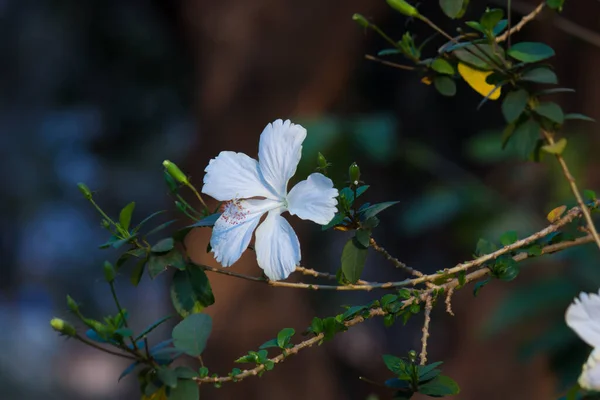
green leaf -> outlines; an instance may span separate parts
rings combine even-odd
[[[490,283],[491,280],[489,278],[482,281],[477,282],[474,286],[473,295],[476,297],[481,289],[482,288],[489,283]]]
[[[388,201],[390,202],[385,202],[372,205],[362,210],[359,214],[361,220],[366,220],[370,218],[375,216],[384,210],[394,205],[399,203],[399,201]]]
[[[352,206],[355,200],[354,195],[354,191],[352,188],[348,187],[344,187],[340,192],[340,193],[339,197],[343,198],[347,200],[349,206]],[[361,186],[356,188],[356,198],[360,197],[360,196],[366,192],[366,190],[371,186],[367,185],[363,185]]]
[[[176,271],[173,277],[170,290],[172,302],[178,313],[183,317],[200,312],[206,307],[212,305],[215,301],[209,281],[204,271],[200,267],[191,266],[184,270],[180,270]]]
[[[546,67],[539,67],[541,68],[536,68],[528,71],[521,75],[520,80],[523,81],[528,81],[538,83],[553,84],[557,84],[558,80],[556,74],[550,69]]]
[[[212,227],[220,216],[221,216],[221,213],[216,213],[211,215],[210,215],[195,223],[189,226],[190,227]]]
[[[562,8],[565,0],[546,0],[546,3],[549,8],[559,11],[562,11]]]
[[[367,254],[368,253],[367,249],[362,246],[355,237],[349,240],[344,247],[341,258],[342,271],[344,275],[352,284],[359,280],[365,265]]]
[[[489,254],[497,250],[497,246],[487,240],[482,238],[480,238],[477,243],[475,253],[479,256]]]
[[[455,81],[451,78],[443,75],[439,75],[434,78],[434,85],[437,91],[441,94],[448,97],[453,97],[456,93],[456,85]]]
[[[286,348],[289,343],[290,343],[291,337],[295,334],[295,330],[292,328],[284,328],[278,333],[277,338],[277,343],[278,347],[283,348],[281,349]]]
[[[534,96],[537,97],[546,95],[550,95],[560,93],[574,93],[576,89],[568,88],[552,88],[543,90],[540,91],[535,93]]]
[[[480,22],[482,27],[491,32],[502,19],[504,15],[504,11],[501,9],[492,9],[486,11],[481,18]]]
[[[362,247],[367,248],[370,246],[371,231],[369,230],[360,229],[355,232],[355,237],[357,241]]]
[[[168,320],[174,316],[172,315],[168,315],[156,321],[143,330],[134,340],[136,342],[141,339],[148,335],[148,334]]]
[[[259,348],[260,349],[264,349],[276,347],[280,347],[278,344],[278,340],[276,339],[272,339],[262,344]]]
[[[154,228],[145,234],[145,236],[149,236],[162,230],[174,223],[178,221],[176,220],[170,220]]]
[[[507,231],[500,237],[500,241],[503,246],[507,246],[517,241],[518,239],[517,233],[514,231]]]
[[[507,19],[503,19],[497,23],[492,32],[494,36],[498,36],[500,34],[506,29],[508,25],[508,21]]]
[[[160,241],[151,248],[152,253],[165,253],[173,249],[174,245],[174,239],[172,238],[165,238]]]
[[[561,138],[561,139],[550,145],[546,145],[542,146],[542,150],[546,151],[547,153],[559,155],[563,152],[566,147],[567,143],[567,139],[565,138]]]
[[[540,139],[540,126],[538,122],[532,119],[530,119],[525,122],[517,126],[513,134],[513,139],[511,142],[515,148],[516,152],[524,159],[528,159],[536,148],[538,140]]]
[[[487,71],[493,69],[492,65],[490,65],[490,58],[500,63],[501,63],[499,56],[495,54],[493,47],[487,44],[478,44],[476,48],[474,45],[470,44],[456,50],[454,50],[454,55],[460,60],[476,68]],[[503,60],[504,57],[503,50],[499,47],[500,56]]]
[[[151,278],[153,279],[158,275],[163,272],[169,267],[175,268],[179,270],[185,269],[186,264],[182,254],[178,250],[174,249],[169,252],[165,254],[151,254],[148,261],[148,272]]]
[[[190,368],[183,366],[179,366],[174,369],[174,371],[178,378],[187,379],[191,379],[197,377],[198,377],[199,373]]]
[[[475,21],[466,21],[465,24],[475,30],[482,33],[485,33],[485,31],[483,27],[479,22]]]
[[[344,331],[348,328],[334,317],[330,317],[322,320],[323,327],[324,339],[322,339],[326,341],[332,339],[336,333]]]
[[[431,68],[435,71],[442,74],[453,75],[455,72],[454,67],[446,60],[442,58],[437,58],[431,63]]]
[[[521,89],[508,93],[505,97],[502,104],[502,110],[505,120],[509,123],[516,121],[519,117],[525,110],[528,102],[529,97],[529,93],[524,89]]]
[[[139,365],[139,361],[135,361],[126,368],[122,372],[119,377],[118,380],[119,381],[126,376],[133,372],[135,368]]]
[[[210,335],[212,328],[212,320],[210,316],[206,314],[201,314],[199,313],[190,315],[173,328],[172,335],[174,345],[177,350],[194,357],[200,356],[205,349],[207,340]]]
[[[459,393],[460,389],[458,385],[455,381],[448,377],[443,375],[441,375],[434,379],[424,384],[419,386],[419,393],[427,395],[434,397],[441,397],[451,395],[455,395]]]
[[[119,218],[119,225],[124,229],[128,231],[129,229],[130,224],[133,211],[135,207],[135,202],[132,202],[128,204],[121,210]]]
[[[179,379],[177,385],[177,387],[169,390],[168,397],[169,400],[199,400],[199,386],[195,381],[191,380],[183,379]]]
[[[383,49],[376,54],[379,56],[384,56],[396,54],[400,54],[402,53],[400,50],[396,49]]]
[[[132,274],[130,278],[130,283],[131,281],[132,285],[137,286],[142,278],[146,263],[147,263],[148,259],[148,255],[145,257],[140,259],[136,264],[133,270],[132,269]]]
[[[161,214],[166,212],[166,210],[160,210],[162,211],[155,212],[150,215],[141,221],[135,228],[133,232],[135,232],[139,231],[144,224],[148,222],[153,218]]]
[[[443,12],[450,18],[454,19],[460,16],[463,6],[464,0],[439,0],[439,4]]]
[[[175,388],[177,385],[177,376],[174,371],[166,367],[162,368],[157,369],[157,377],[164,385],[168,387]]]
[[[565,120],[580,120],[592,122],[596,122],[594,121],[596,120],[583,114],[577,113],[568,113],[570,114],[566,114],[564,117]]]
[[[392,372],[397,375],[403,375],[407,373],[409,366],[408,362],[398,357],[391,355],[382,355],[385,364],[388,369]]]
[[[564,122],[564,114],[561,107],[557,104],[553,102],[542,102],[535,107],[533,111],[537,114],[541,116],[545,117],[556,123],[561,124]]]
[[[555,55],[554,50],[549,46],[543,43],[535,42],[520,42],[513,45],[507,52],[509,56],[517,60],[527,63],[534,63],[551,57]]]
[[[592,190],[587,189],[583,191],[583,193],[584,197],[590,201],[596,201],[597,197],[595,192]]]
[[[336,214],[335,214],[334,218],[327,224],[322,226],[322,230],[324,231],[342,223],[344,221],[345,217],[344,213],[340,212]]]

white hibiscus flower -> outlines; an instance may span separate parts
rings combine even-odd
[[[286,211],[293,215],[324,225],[332,220],[336,212],[338,192],[330,179],[319,173],[313,173],[293,187],[288,194],[287,187],[289,179],[294,175],[301,156],[302,144],[306,136],[306,129],[288,121],[277,120],[266,126],[260,137],[258,161],[242,153],[223,151],[206,166],[202,192],[220,201],[226,201],[225,208],[214,226],[210,243],[217,261],[225,267],[230,266],[238,260],[249,244],[253,233],[256,229],[255,249],[258,263],[270,280],[286,279],[295,269],[301,258],[299,241],[293,229],[281,214]],[[267,212],[265,220],[261,223],[261,217]]]
[[[600,391],[600,294],[594,294],[581,293],[579,297],[568,308],[566,314],[566,322],[568,326],[576,332],[581,339],[594,348],[587,361],[584,365],[583,369],[578,381],[580,386],[585,389],[591,390]]]

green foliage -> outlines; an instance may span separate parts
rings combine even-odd
[[[442,10],[448,17],[453,19],[460,18],[464,14],[465,8],[469,1],[461,0],[439,0],[439,3]]]
[[[539,67],[532,69],[528,70],[521,75],[519,80],[524,81],[546,84],[558,84],[558,79],[555,73],[550,68],[546,67]]]
[[[551,57],[555,55],[554,50],[549,46],[543,43],[531,42],[520,42],[515,44],[506,52],[509,56],[519,61],[526,63],[533,63],[541,61]]]
[[[197,383],[191,380],[183,379],[178,379],[176,387],[168,391],[168,400],[197,400],[199,397],[199,387]]]
[[[447,76],[440,75],[434,78],[434,85],[437,90],[441,94],[445,96],[451,97],[455,95],[457,89],[454,80]]]
[[[356,283],[360,278],[364,268],[368,251],[367,248],[362,245],[356,237],[352,237],[346,244],[342,252],[341,261],[341,267],[345,278],[351,283]]]
[[[205,349],[207,341],[212,329],[212,318],[206,314],[197,313],[189,315],[173,328],[172,335],[174,347],[178,350],[184,353],[194,357],[200,356]]]
[[[210,283],[206,274],[201,268],[193,265],[188,265],[188,269],[176,271],[173,277],[170,290],[172,303],[177,312],[183,317],[187,317],[188,315],[201,312],[204,308],[214,304],[215,300]]]
[[[525,89],[520,89],[515,91],[511,92],[506,95],[502,104],[502,111],[505,118],[508,123],[511,123],[516,121],[526,109],[529,98],[529,94]]]

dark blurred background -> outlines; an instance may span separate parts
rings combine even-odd
[[[569,189],[552,159],[540,164],[523,162],[510,150],[500,151],[502,121],[498,103],[490,102],[477,111],[480,96],[462,83],[455,98],[444,98],[412,74],[366,61],[363,57],[387,46],[371,32],[365,32],[351,20],[352,13],[362,13],[397,38],[408,28],[420,41],[432,34],[427,28],[390,10],[383,0],[221,0],[1,0],[0,5],[0,155],[3,162],[0,211],[0,383],[2,399],[139,399],[135,376],[116,382],[126,362],[56,336],[47,323],[54,316],[69,318],[65,302],[67,292],[82,304],[87,314],[98,318],[114,311],[109,291],[102,278],[102,261],[116,255],[97,246],[107,240],[96,213],[77,191],[76,182],[84,181],[96,192],[96,200],[113,216],[129,201],[137,201],[134,221],[160,209],[173,209],[162,176],[161,160],[170,159],[182,165],[199,187],[207,161],[223,150],[243,151],[255,157],[261,128],[276,118],[290,118],[309,129],[302,162],[295,180],[302,179],[316,167],[316,153],[321,150],[333,164],[331,176],[342,185],[349,163],[357,161],[370,188],[364,199],[371,202],[399,200],[401,204],[387,211],[374,236],[379,243],[409,265],[430,273],[470,258],[480,237],[497,240],[502,232],[512,229],[524,236],[546,225],[545,214],[559,204],[574,205]],[[444,371],[461,384],[461,399],[552,399],[575,380],[589,350],[564,326],[564,310],[579,290],[595,291],[600,285],[598,250],[591,245],[528,263],[514,283],[492,282],[474,299],[470,286],[453,295],[454,318],[440,305],[434,310],[429,350],[430,360],[445,360]],[[389,377],[380,354],[404,355],[409,349],[419,349],[421,318],[416,319],[384,329],[381,319],[361,324],[322,346],[301,353],[262,377],[217,389],[202,387],[203,398],[340,399],[391,398],[386,390],[358,380],[359,375],[381,382]],[[229,373],[234,359],[272,338],[283,326],[303,331],[314,315],[325,317],[340,312],[340,304],[362,304],[378,297],[379,293],[324,293],[287,290],[211,275],[216,304],[207,311],[214,317],[214,329],[204,360],[213,372]],[[600,57],[600,4],[593,0],[568,1],[560,18],[548,12],[517,35],[516,40],[544,40],[556,49],[555,66],[562,85],[578,90],[555,98],[567,110],[600,118],[600,87],[596,81]],[[582,188],[600,189],[598,125],[570,123],[565,133],[570,143],[565,156]],[[117,288],[137,330],[171,311],[166,275],[133,288],[124,275]],[[305,266],[334,273],[347,235],[337,232],[321,233],[318,226],[290,217],[300,237]],[[365,280],[398,280],[406,277],[377,254],[369,254]],[[209,231],[193,232],[187,243],[198,261],[217,265],[205,251]],[[458,24],[443,17],[435,0],[421,3],[420,11],[452,32]],[[233,267],[237,272],[259,273],[252,255],[247,255]],[[504,5],[500,2],[474,2],[466,18],[479,15],[485,6]],[[517,11],[527,12],[537,3],[513,2]],[[169,325],[154,333],[157,342],[169,336]]]

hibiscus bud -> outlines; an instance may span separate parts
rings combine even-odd
[[[189,181],[186,175],[181,171],[177,165],[168,160],[164,160],[163,162],[163,166],[164,166],[166,170],[173,179],[178,182],[185,185],[189,185]]]
[[[71,297],[72,296],[67,295],[67,304],[70,310],[74,312],[78,312],[79,311],[79,307],[75,300]]]
[[[171,193],[176,193],[178,188],[177,185],[177,184],[171,175],[165,169],[164,174],[164,178]]]
[[[83,194],[86,199],[90,200],[92,197],[92,193],[88,187],[83,183],[79,183],[77,184],[79,191]]]
[[[105,279],[109,284],[115,281],[115,270],[113,266],[110,262],[106,261],[105,261],[103,266]]]
[[[397,11],[407,16],[412,17],[417,17],[420,15],[417,9],[404,0],[387,0],[388,5]]]
[[[414,363],[416,360],[417,355],[415,351],[413,350],[412,350],[408,352],[409,360],[412,363]]]
[[[353,162],[349,168],[349,176],[350,182],[351,184],[356,186],[359,184],[360,174],[360,169],[356,163],[357,162]]]
[[[50,322],[51,327],[56,331],[64,335],[72,337],[76,335],[76,331],[74,327],[74,326],[63,320],[58,318],[53,318]]]
[[[354,14],[352,17],[352,19],[358,23],[361,26],[365,28],[367,28],[369,27],[369,23],[368,21],[363,15],[359,14]]]
[[[325,170],[328,166],[328,163],[326,159],[323,155],[323,154],[319,152],[317,158],[317,162],[319,169]]]

